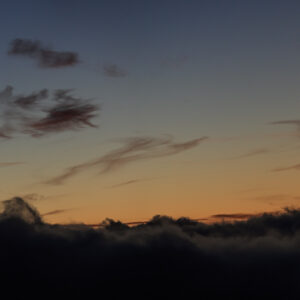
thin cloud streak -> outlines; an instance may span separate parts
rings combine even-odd
[[[295,164],[297,165],[287,166],[289,167],[276,168],[271,171],[276,172],[286,171],[293,170],[300,171],[300,164]]]
[[[116,150],[114,150],[99,158],[80,164],[70,167],[60,175],[53,178],[44,183],[55,185],[61,184],[77,174],[84,171],[95,167],[100,168],[100,174],[106,173],[120,168],[130,163],[137,161],[174,155],[181,152],[188,150],[197,146],[202,142],[207,140],[209,137],[203,137],[182,143],[174,143],[171,137],[165,138],[141,137],[134,138],[129,138],[124,140],[125,144],[124,146]]]
[[[145,180],[140,179],[135,179],[133,180],[129,180],[118,184],[112,185],[108,188],[115,188],[124,186],[129,185],[136,183],[138,183]]]
[[[60,209],[56,210],[50,211],[41,215],[42,216],[44,217],[47,216],[59,214],[69,211],[71,209]]]
[[[234,159],[238,159],[251,157],[259,155],[271,153],[269,152],[271,151],[265,148],[260,148],[262,149],[257,149],[249,152],[245,154],[232,158]]]

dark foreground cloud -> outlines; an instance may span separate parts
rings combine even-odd
[[[40,41],[35,41],[27,39],[16,39],[11,42],[10,47],[8,53],[9,55],[13,55],[24,56],[33,59],[37,61],[39,66],[45,68],[58,68],[72,66],[80,62],[79,61],[78,54],[74,52],[69,52],[63,51],[65,52],[57,51],[53,50],[49,47],[44,46]]]
[[[109,172],[120,168],[130,163],[141,160],[157,158],[167,156],[174,155],[198,146],[201,142],[206,141],[209,137],[203,137],[181,143],[174,143],[172,137],[161,138],[149,137],[136,137],[134,138],[129,138],[124,140],[124,145],[118,149],[112,151],[105,155],[93,160],[88,161],[84,163],[72,166],[67,169],[60,175],[50,179],[46,183],[55,185],[64,183],[67,180],[81,172],[94,168],[98,168],[101,173]]]
[[[169,217],[157,216],[145,224],[132,227],[117,221],[107,220],[104,227],[96,230],[82,224],[64,225],[51,225],[43,222],[37,211],[31,207],[21,199],[17,198],[5,202],[4,212],[0,216],[0,240],[1,292],[5,295],[8,291],[11,298],[22,297],[30,292],[30,298],[43,298],[47,295],[53,299],[62,298],[70,299],[76,296],[85,299],[104,299],[203,299],[299,299],[300,288],[299,284],[300,268],[300,211],[289,210],[281,214],[272,215],[266,214],[243,221],[233,223],[205,224],[182,218],[175,220]]]
[[[86,127],[96,127],[91,120],[98,114],[99,106],[92,104],[90,100],[75,97],[71,95],[72,90],[57,90],[51,93],[46,88],[28,95],[14,95],[12,86],[7,86],[4,90],[0,92],[0,103],[1,107],[0,118],[0,138],[11,138],[16,133],[30,135],[33,137],[39,137],[54,133],[72,130],[77,130]]]

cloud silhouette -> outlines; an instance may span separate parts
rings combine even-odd
[[[16,133],[31,135],[33,137],[40,137],[48,134],[61,132],[71,130],[78,130],[87,127],[98,127],[90,121],[96,117],[100,108],[89,100],[74,97],[71,93],[73,90],[57,90],[53,92],[51,98],[48,89],[43,89],[37,92],[34,92],[29,95],[13,95],[13,87],[7,86],[0,94],[0,104],[2,107],[0,115],[0,120],[2,123],[0,129],[0,137],[5,138],[10,138]]]
[[[113,64],[106,64],[104,65],[103,66],[103,72],[105,76],[110,77],[118,78],[127,76],[127,72],[118,66],[119,65]]]
[[[35,40],[35,41],[27,39],[21,39],[19,38],[12,41],[8,53],[10,55],[15,55],[28,57],[37,61],[39,66],[43,68],[60,68],[64,67],[73,66],[79,63],[78,53],[72,52],[65,52],[55,51],[50,48],[45,46],[39,41]]]
[[[133,138],[124,139],[124,146],[112,151],[105,155],[90,161],[70,167],[64,171],[61,175],[54,177],[44,183],[56,185],[64,183],[67,180],[79,173],[95,167],[99,169],[102,174],[118,169],[126,165],[137,161],[156,158],[173,155],[188,150],[197,146],[202,142],[207,140],[209,137],[202,137],[182,143],[174,143],[171,137],[164,138],[144,137],[137,137]]]
[[[156,216],[146,223],[131,227],[119,221],[107,220],[104,227],[95,230],[83,224],[55,225],[44,223],[37,211],[19,198],[6,201],[6,208],[0,216],[0,261],[2,276],[1,281],[3,293],[7,290],[11,296],[23,297],[25,291],[34,284],[33,298],[41,297],[46,290],[48,296],[72,297],[79,296],[89,299],[97,294],[114,299],[125,297],[132,299],[191,299],[198,296],[204,299],[297,299],[299,294],[300,246],[300,211],[290,210],[280,214],[266,214],[243,221],[228,223],[203,224],[186,218],[173,219],[165,216]]]

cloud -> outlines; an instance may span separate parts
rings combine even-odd
[[[256,149],[247,153],[241,155],[234,158],[235,159],[246,158],[256,156],[258,155],[270,153],[270,151],[269,150],[264,148],[259,148],[261,149]]]
[[[105,64],[103,67],[103,72],[105,76],[110,77],[118,78],[127,76],[127,72],[118,66],[119,65],[113,64]]]
[[[70,210],[71,209],[58,209],[60,210],[56,210],[50,211],[46,213],[42,214],[43,217],[51,215],[55,215],[58,214],[63,213]]]
[[[295,119],[293,120],[286,120],[276,121],[269,123],[272,125],[293,125],[297,127],[298,133],[300,136],[300,120]]]
[[[71,95],[72,90],[56,90],[51,94],[47,89],[43,89],[37,92],[34,92],[28,95],[13,95],[13,87],[7,86],[0,94],[0,104],[2,107],[0,115],[0,119],[2,123],[0,129],[0,137],[5,138],[10,138],[17,133],[29,135],[33,137],[39,137],[54,133],[72,130],[78,130],[87,127],[98,127],[90,121],[97,115],[100,108],[89,100],[75,97]]]
[[[78,53],[72,52],[62,52],[53,50],[49,47],[44,46],[40,41],[35,40],[35,41],[27,39],[16,39],[11,42],[10,47],[8,53],[10,55],[15,55],[28,57],[37,61],[39,66],[43,68],[60,68],[64,67],[73,66],[79,63]]]
[[[220,214],[212,215],[211,218],[214,219],[224,219],[237,220],[246,219],[246,220],[252,217],[257,216],[259,215],[257,214],[250,214],[240,213],[236,213],[234,214]]]
[[[145,181],[141,179],[132,179],[134,180],[130,180],[123,182],[121,182],[121,183],[110,186],[110,188],[114,188],[121,187],[123,186],[132,184],[142,182],[140,181]]]
[[[70,167],[64,171],[61,175],[55,177],[47,181],[46,183],[55,185],[64,183],[67,180],[79,173],[94,168],[98,168],[102,174],[121,168],[130,163],[137,161],[162,157],[167,156],[174,155],[198,146],[201,142],[206,141],[209,137],[202,137],[182,143],[174,143],[171,137],[164,138],[146,137],[136,137],[134,138],[129,138],[124,140],[124,145],[118,149],[112,151],[105,155],[90,161]]]
[[[40,101],[48,98],[48,90],[46,89],[44,89],[40,91],[27,96],[19,96],[14,100],[14,104],[24,109],[30,109],[35,108],[35,107]]]
[[[45,223],[34,209],[21,200],[12,199],[6,202],[6,211],[0,215],[0,260],[2,276],[1,281],[3,293],[7,290],[11,296],[24,296],[24,292],[34,284],[34,291],[32,297],[40,297],[46,290],[48,295],[72,298],[76,296],[88,299],[98,294],[113,299],[129,297],[131,299],[189,299],[198,296],[204,299],[297,299],[299,294],[300,244],[300,211],[290,210],[280,214],[266,214],[243,221],[231,223],[205,224],[185,218],[174,219],[164,216],[156,216],[146,223],[131,227],[119,221],[108,220],[103,228],[93,229],[83,224],[53,225]]]
[[[300,171],[300,164],[294,164],[296,165],[288,166],[289,167],[276,168],[271,171],[276,172],[286,171],[293,170]]]

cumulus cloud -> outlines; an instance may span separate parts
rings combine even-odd
[[[162,138],[148,137],[136,137],[134,138],[129,138],[124,140],[124,145],[118,149],[112,151],[105,155],[90,161],[70,167],[67,169],[60,175],[50,179],[46,183],[55,185],[64,183],[67,180],[79,173],[94,168],[98,168],[102,174],[103,173],[109,172],[120,168],[126,165],[137,161],[156,158],[173,155],[188,150],[197,146],[202,142],[207,140],[209,137],[203,137],[181,143],[175,143],[171,137]]]
[[[46,290],[48,296],[72,297],[79,296],[90,298],[98,294],[113,299],[126,297],[152,299],[185,299],[199,297],[205,299],[297,299],[300,291],[298,279],[300,274],[300,211],[290,210],[280,214],[266,214],[243,221],[228,223],[204,224],[185,218],[174,219],[163,216],[156,216],[146,223],[131,227],[118,221],[107,220],[104,227],[95,230],[83,224],[53,225],[43,222],[37,212],[20,200],[13,199],[6,202],[6,209],[0,216],[0,260],[2,276],[1,281],[3,291],[8,290],[11,296],[23,296],[25,291],[34,284],[33,298],[41,297]]]
[[[59,68],[71,66],[78,64],[79,62],[78,54],[74,52],[58,51],[53,50],[49,47],[44,46],[41,42],[36,40],[22,39],[19,38],[12,41],[8,53],[9,55],[13,55],[24,56],[33,59],[37,61],[39,66],[45,68]]]
[[[114,77],[116,78],[121,77],[125,77],[127,74],[127,72],[117,65],[115,64],[106,64],[104,65],[103,66],[103,72],[105,76],[110,77]]]
[[[0,102],[1,108],[0,119],[1,123],[0,132],[0,137],[5,138],[11,138],[15,133],[31,135],[33,137],[40,137],[52,133],[56,133],[64,131],[81,129],[85,127],[96,127],[91,120],[96,117],[99,110],[99,107],[88,100],[72,96],[72,90],[56,90],[51,94],[46,88],[28,95],[13,95],[13,87],[7,86],[0,94]]]

